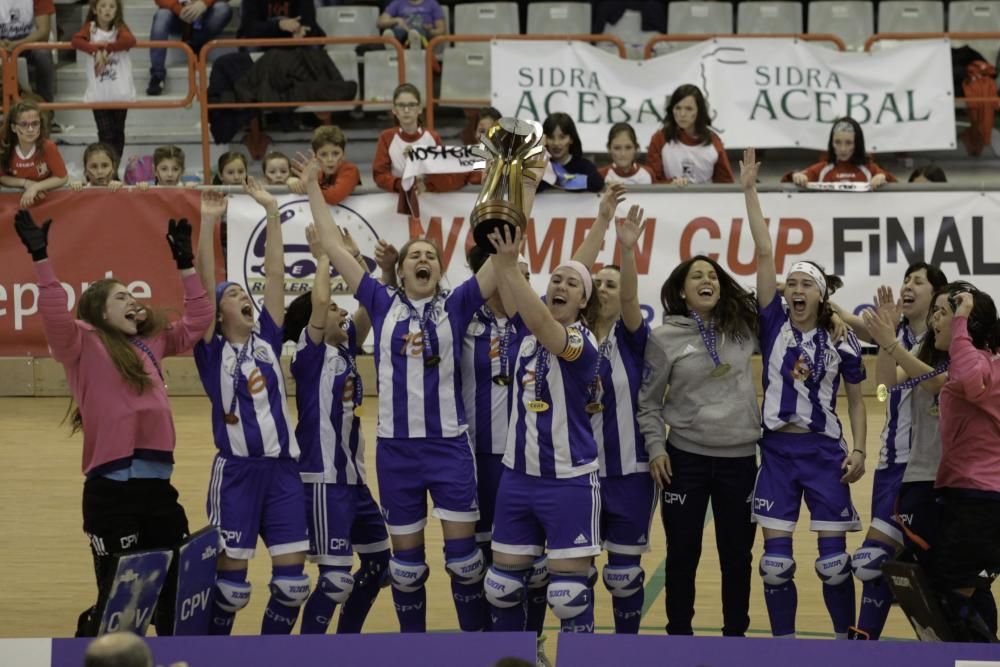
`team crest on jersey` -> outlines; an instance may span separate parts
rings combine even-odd
[[[328,363],[332,368],[335,376],[338,376],[347,371],[347,361],[342,357],[338,355],[331,358]]]
[[[37,164],[37,172],[40,177],[46,177],[49,173],[49,168],[46,162],[41,162]]]
[[[477,337],[481,336],[485,333],[486,329],[486,325],[482,322],[477,319],[473,319],[469,326],[467,330],[467,334],[473,337]]]
[[[520,353],[520,357],[530,357],[534,355],[536,351],[537,347],[537,343],[534,338],[526,339],[521,348]]]
[[[264,363],[272,363],[273,359],[271,350],[266,345],[259,345],[254,347],[253,356],[258,360]]]
[[[389,318],[397,322],[406,320],[410,318],[410,310],[405,304],[399,303],[392,308]]]

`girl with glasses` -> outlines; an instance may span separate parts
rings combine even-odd
[[[26,209],[44,197],[44,192],[61,187],[67,182],[67,170],[54,142],[48,138],[49,131],[47,120],[36,103],[24,99],[13,106],[9,114],[0,144],[0,185],[24,190],[19,205]]]

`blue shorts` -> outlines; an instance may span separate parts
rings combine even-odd
[[[861,531],[860,518],[851,501],[849,486],[840,482],[843,472],[840,467],[848,453],[845,442],[812,433],[792,433],[771,431],[765,433],[760,443],[761,461],[753,494],[753,516],[756,522],[764,528],[793,532],[798,519],[803,496],[811,516],[810,531]]]
[[[601,522],[603,546],[606,551],[620,554],[639,555],[649,550],[649,537],[651,524],[658,497],[653,479],[647,471],[621,476],[600,478],[601,504]]]
[[[353,553],[373,553],[389,549],[389,539],[379,509],[366,485],[329,484],[325,483],[304,483],[306,499],[306,515],[310,529],[309,540],[309,560],[322,565],[349,567],[353,565]]]
[[[600,534],[601,494],[597,472],[577,477],[563,479],[533,476],[504,467],[497,498],[493,529],[493,552],[538,557],[546,550],[550,559],[585,557],[598,555],[601,551]]]
[[[467,435],[454,438],[422,438],[402,439],[378,438],[377,447],[376,468],[383,516],[390,534],[410,534],[423,530],[427,520],[426,497],[429,491],[434,507],[432,515],[440,519],[458,522],[475,522],[480,518],[477,497],[475,457]]]
[[[497,495],[504,466],[502,462],[503,456],[485,453],[476,453],[476,460],[478,487],[478,497],[480,513],[480,518],[476,525],[476,542],[489,542],[492,538],[492,529],[495,511]]]
[[[871,514],[871,527],[891,538],[899,544],[903,544],[903,534],[900,526],[895,517],[895,505],[907,463],[893,463],[882,469],[876,469],[873,484]]]
[[[210,523],[219,527],[224,551],[230,558],[248,560],[254,558],[258,535],[263,538],[271,556],[308,551],[309,546],[306,518],[303,512],[304,495],[297,462],[291,459],[226,457],[217,454],[213,463],[207,503],[207,511]]]

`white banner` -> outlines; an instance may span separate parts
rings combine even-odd
[[[404,190],[410,190],[415,178],[430,174],[440,174],[463,173],[485,168],[485,161],[472,153],[473,146],[450,146],[437,145],[433,146],[412,146],[408,151],[402,177],[402,186]]]
[[[779,277],[800,257],[812,260],[844,278],[845,286],[833,299],[853,311],[871,303],[876,287],[886,283],[898,291],[907,265],[921,260],[940,266],[950,280],[965,279],[1000,299],[1000,245],[985,240],[1000,235],[1000,193],[940,192],[883,192],[875,193],[762,193],[763,210],[769,218]],[[676,264],[699,253],[711,256],[747,288],[754,288],[756,268],[752,240],[745,219],[744,197],[739,193],[704,194],[671,192],[629,194],[619,213],[633,203],[643,206],[650,220],[638,246],[640,301],[650,323],[660,323],[662,316],[659,294],[662,284]],[[468,218],[476,193],[446,193],[421,196],[422,223],[395,213],[395,194],[355,195],[333,210],[336,221],[351,232],[371,267],[375,240],[382,237],[399,247],[412,235],[427,236],[439,244],[450,287],[470,276],[463,253],[472,240]],[[527,232],[527,252],[534,290],[544,293],[551,271],[571,257],[593,223],[599,200],[596,195],[545,193],[538,196]],[[263,291],[263,210],[246,196],[235,196],[230,203],[228,217],[228,275],[248,289],[259,306]],[[306,199],[295,195],[280,197],[288,299],[310,289],[316,268],[305,242],[304,227],[312,219]],[[613,229],[609,231],[598,262],[617,264]],[[352,304],[340,280],[335,282],[334,299]]]
[[[795,147],[825,150],[832,120],[849,115],[863,126],[868,151],[937,150],[955,147],[954,102],[950,44],[946,39],[906,42],[894,48],[869,53],[841,52],[813,43],[790,39],[752,39],[722,38],[702,41],[685,49],[643,61],[625,60],[586,43],[561,41],[545,42],[492,41],[492,104],[505,114],[542,121],[552,112],[561,111],[574,117],[585,152],[605,152],[610,128],[616,122],[630,122],[635,129],[642,149],[661,126],[666,102],[677,85],[696,84],[707,97],[714,128],[727,148],[772,148]]]

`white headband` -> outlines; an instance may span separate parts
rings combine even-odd
[[[589,301],[593,286],[592,276],[585,266],[580,261],[570,259],[557,267],[557,271],[561,268],[570,268],[579,274],[584,289],[585,299]]]
[[[827,297],[827,286],[824,274],[812,263],[800,261],[793,264],[790,268],[787,275],[797,272],[805,273],[811,277],[820,289],[822,298]]]

